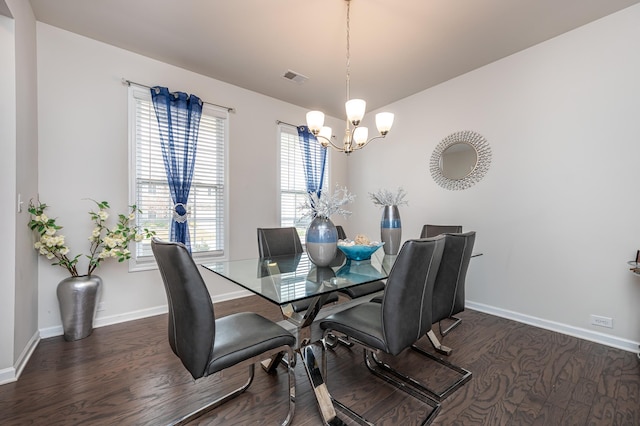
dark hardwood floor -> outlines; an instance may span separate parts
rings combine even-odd
[[[635,354],[470,310],[461,314],[463,323],[443,340],[455,350],[448,360],[473,372],[472,379],[444,402],[433,425],[640,425],[640,366]],[[233,369],[195,382],[170,350],[166,335],[166,315],[96,329],[90,337],[76,342],[65,342],[60,336],[41,341],[18,382],[0,386],[0,425],[162,425],[180,417],[243,381],[247,369]],[[329,353],[329,390],[341,401],[380,425],[417,425],[426,416],[428,408],[372,375],[363,364],[362,351],[340,347]],[[246,393],[220,407],[193,424],[204,425],[276,425],[285,417],[287,378],[283,367],[273,376],[257,368],[255,381]],[[317,425],[321,423],[302,364],[296,366],[296,412],[293,425]],[[237,311],[255,311],[275,320],[281,319],[278,308],[255,296],[216,304],[216,315],[221,316]],[[408,351],[389,361],[395,366],[428,381],[436,377],[437,365],[412,351]],[[430,350],[429,341],[423,337],[419,346]]]

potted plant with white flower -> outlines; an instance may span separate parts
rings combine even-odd
[[[348,191],[346,187],[337,186],[333,194],[327,194],[319,196],[315,193],[310,193],[299,207],[299,209],[305,211],[303,218],[312,218],[306,233],[306,248],[307,254],[312,262],[316,265],[321,267],[328,266],[336,256],[338,239],[337,230],[330,217],[335,214],[339,214],[346,217],[352,213],[342,207],[353,201],[356,197]]]
[[[77,340],[89,336],[93,329],[93,320],[97,306],[97,299],[101,284],[101,278],[93,274],[97,267],[106,259],[113,258],[123,262],[131,257],[129,244],[153,236],[155,232],[135,226],[135,215],[141,211],[133,204],[127,214],[119,214],[116,223],[110,227],[107,223],[110,216],[108,211],[110,207],[107,201],[95,202],[98,211],[90,210],[89,214],[94,224],[89,240],[89,252],[85,256],[88,260],[86,274],[79,274],[77,266],[83,254],[72,256],[65,240],[65,236],[58,232],[63,228],[56,223],[57,218],[49,218],[45,212],[48,207],[45,203],[30,203],[28,210],[31,215],[28,227],[35,232],[37,238],[33,247],[43,256],[52,261],[52,265],[63,267],[71,274],[58,284],[57,291],[65,340]]]
[[[405,199],[407,192],[401,187],[395,192],[385,189],[380,189],[375,192],[368,194],[374,204],[383,208],[383,212],[381,222],[381,240],[385,243],[383,247],[386,254],[396,255],[400,248],[402,234],[401,223],[398,206],[409,203]]]

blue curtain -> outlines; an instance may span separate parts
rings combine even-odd
[[[162,153],[170,192],[174,204],[173,211],[173,217],[171,221],[170,240],[184,243],[191,253],[190,240],[187,219],[187,204],[194,170],[199,124],[202,112],[202,102],[197,96],[179,92],[171,92],[165,87],[156,86],[150,89],[153,103],[159,127]]]
[[[306,189],[309,194],[316,193],[318,198],[320,198],[323,185],[324,173],[326,162],[327,152],[327,148],[323,147],[317,140],[315,136],[310,132],[307,126],[299,126],[297,127],[301,151],[306,183]]]

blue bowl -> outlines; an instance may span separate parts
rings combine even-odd
[[[338,244],[338,249],[342,251],[348,259],[357,261],[366,260],[370,259],[373,253],[385,244],[383,243],[379,243],[376,245],[342,245]]]

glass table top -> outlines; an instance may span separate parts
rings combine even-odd
[[[345,288],[387,278],[397,255],[384,255],[383,250],[378,250],[369,260],[359,261],[348,260],[340,252],[329,267],[318,267],[311,262],[305,253],[292,256],[284,256],[206,263],[203,267],[221,276],[230,280],[246,289],[275,303],[281,305]]]

